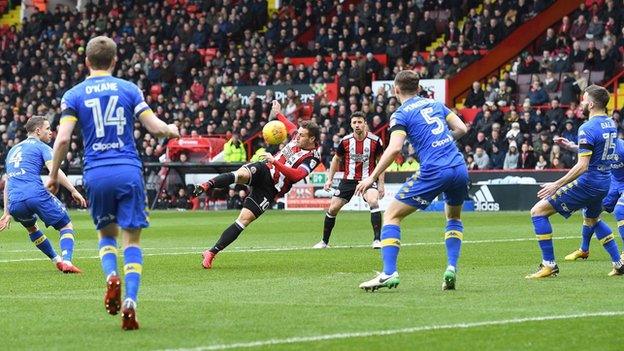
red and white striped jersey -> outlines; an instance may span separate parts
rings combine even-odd
[[[320,163],[320,154],[317,148],[313,150],[305,150],[300,148],[297,144],[295,135],[287,145],[274,156],[275,160],[289,167],[296,169],[302,167],[306,170],[309,175]],[[273,180],[274,186],[278,193],[277,192],[276,199],[287,193],[291,188],[293,184],[288,178],[273,166],[269,166],[271,176]]]
[[[383,147],[381,139],[375,134],[368,132],[363,140],[357,140],[353,134],[349,134],[342,139],[336,151],[337,155],[342,157],[344,174],[343,179],[352,180],[361,180],[368,177],[372,173],[376,166],[377,160],[383,152]]]

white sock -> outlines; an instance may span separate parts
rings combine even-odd
[[[552,268],[554,268],[556,264],[555,261],[549,261],[543,260],[542,263],[545,266]]]
[[[456,272],[456,270],[455,266],[449,265],[448,267],[447,265],[447,270],[449,270],[455,272]]]

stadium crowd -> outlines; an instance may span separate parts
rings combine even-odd
[[[372,79],[391,79],[398,70],[408,68],[418,70],[424,78],[448,78],[481,56],[481,49],[490,49],[521,23],[547,8],[552,0],[519,0],[515,8],[503,0],[488,1],[483,7],[480,1],[462,0],[363,1],[359,6],[342,6],[340,1],[284,0],[284,12],[269,15],[266,0],[227,1],[190,1],[104,0],[97,7],[88,2],[85,12],[79,13],[62,6],[30,17],[20,33],[12,27],[0,37],[0,157],[4,160],[7,150],[25,137],[23,124],[32,114],[46,115],[56,127],[60,114],[60,97],[72,86],[85,78],[84,53],[86,42],[93,35],[108,34],[118,42],[119,54],[115,75],[134,82],[145,92],[146,100],[161,119],[178,124],[182,135],[234,136],[235,145],[240,145],[259,131],[268,118],[273,91],[257,97],[254,93],[245,105],[236,95],[227,96],[222,88],[231,85],[257,85],[262,86],[338,82],[338,102],[320,98],[313,103],[311,117],[323,126],[320,142],[323,162],[327,166],[341,137],[349,132],[349,114],[362,109],[373,132],[383,127],[398,105],[398,100],[374,93],[369,86]],[[574,156],[550,144],[554,135],[573,137],[582,119],[577,95],[589,81],[583,71],[604,71],[604,78],[610,77],[621,60],[620,50],[623,46],[621,1],[589,1],[547,33],[538,51],[521,56],[509,72],[500,77],[491,77],[485,85],[477,82],[463,105],[481,109],[470,127],[470,133],[459,142],[470,168],[566,168],[574,164]],[[137,124],[135,134],[138,148],[145,162],[159,161],[165,152],[164,141],[154,138]],[[289,91],[283,104],[287,116],[294,120],[299,119],[302,105],[294,91]],[[67,166],[81,166],[81,142],[76,135],[68,155]],[[288,57],[317,55],[311,66],[292,65]],[[299,45],[295,39],[309,29],[315,32],[309,45]],[[447,40],[427,55],[420,54],[443,33]],[[532,73],[531,88],[524,92],[517,77]],[[388,55],[388,65],[382,66],[372,54]],[[413,169],[414,159],[406,146],[404,157]],[[574,73],[575,62],[584,64]],[[265,146],[256,142],[254,150]],[[621,121],[617,110],[613,117]]]

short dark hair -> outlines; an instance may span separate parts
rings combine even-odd
[[[86,56],[91,66],[91,68],[99,70],[105,70],[111,67],[114,58],[115,58],[117,50],[117,45],[113,40],[105,36],[100,36],[90,39],[86,48]]]
[[[585,88],[585,91],[597,107],[601,109],[606,109],[608,103],[610,99],[609,93],[606,88],[593,84]]]
[[[310,137],[314,137],[316,142],[320,141],[320,129],[318,125],[314,122],[310,121],[302,121],[300,127],[301,127],[307,130]]]
[[[27,133],[31,133],[35,132],[36,129],[39,128],[43,127],[44,123],[48,121],[46,117],[40,116],[33,116],[26,122],[25,127]]]
[[[356,118],[360,118],[365,119],[365,117],[364,113],[360,111],[355,111],[357,112],[352,113],[350,117],[350,119]]]
[[[411,70],[401,70],[396,76],[394,82],[395,86],[398,86],[403,94],[416,94],[419,89],[419,82],[420,76],[415,72]]]

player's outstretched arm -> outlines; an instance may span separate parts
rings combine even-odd
[[[464,136],[467,132],[467,128],[465,124],[455,113],[452,112],[447,115],[446,120],[454,140],[457,140]]]
[[[579,148],[580,147],[576,144],[563,137],[554,137],[553,140],[556,144],[565,149],[574,152],[578,152]]]
[[[288,135],[290,135],[296,131],[298,126],[293,123],[285,116],[281,113],[281,105],[277,100],[273,100],[272,105],[271,113],[270,114],[270,118],[276,118],[283,123],[286,127]]]
[[[549,197],[555,194],[558,189],[567,184],[575,180],[580,176],[587,171],[590,162],[591,154],[587,155],[579,155],[578,160],[574,167],[569,170],[563,177],[556,181],[551,183],[547,183],[542,185],[542,189],[538,192],[538,198],[543,199]]]
[[[49,176],[50,178],[47,185],[49,191],[55,194],[58,190],[59,179],[58,176],[61,163],[66,157],[72,134],[76,124],[76,120],[71,118],[61,119],[53,149],[53,158],[51,162],[51,166],[49,168],[50,173]]]
[[[401,151],[406,137],[405,131],[397,130],[391,133],[389,144],[379,160],[377,165],[371,175],[367,178],[361,181],[356,188],[356,194],[361,195],[376,181],[378,180],[380,176],[390,165]]]
[[[139,119],[140,121],[151,134],[159,137],[178,138],[179,134],[178,127],[174,124],[167,124],[158,118],[152,111],[148,109],[140,114]]]
[[[2,231],[10,228],[10,224],[12,216],[9,214],[8,207],[8,179],[6,179],[3,193],[4,207],[4,211],[2,216],[0,219],[0,231]]]

